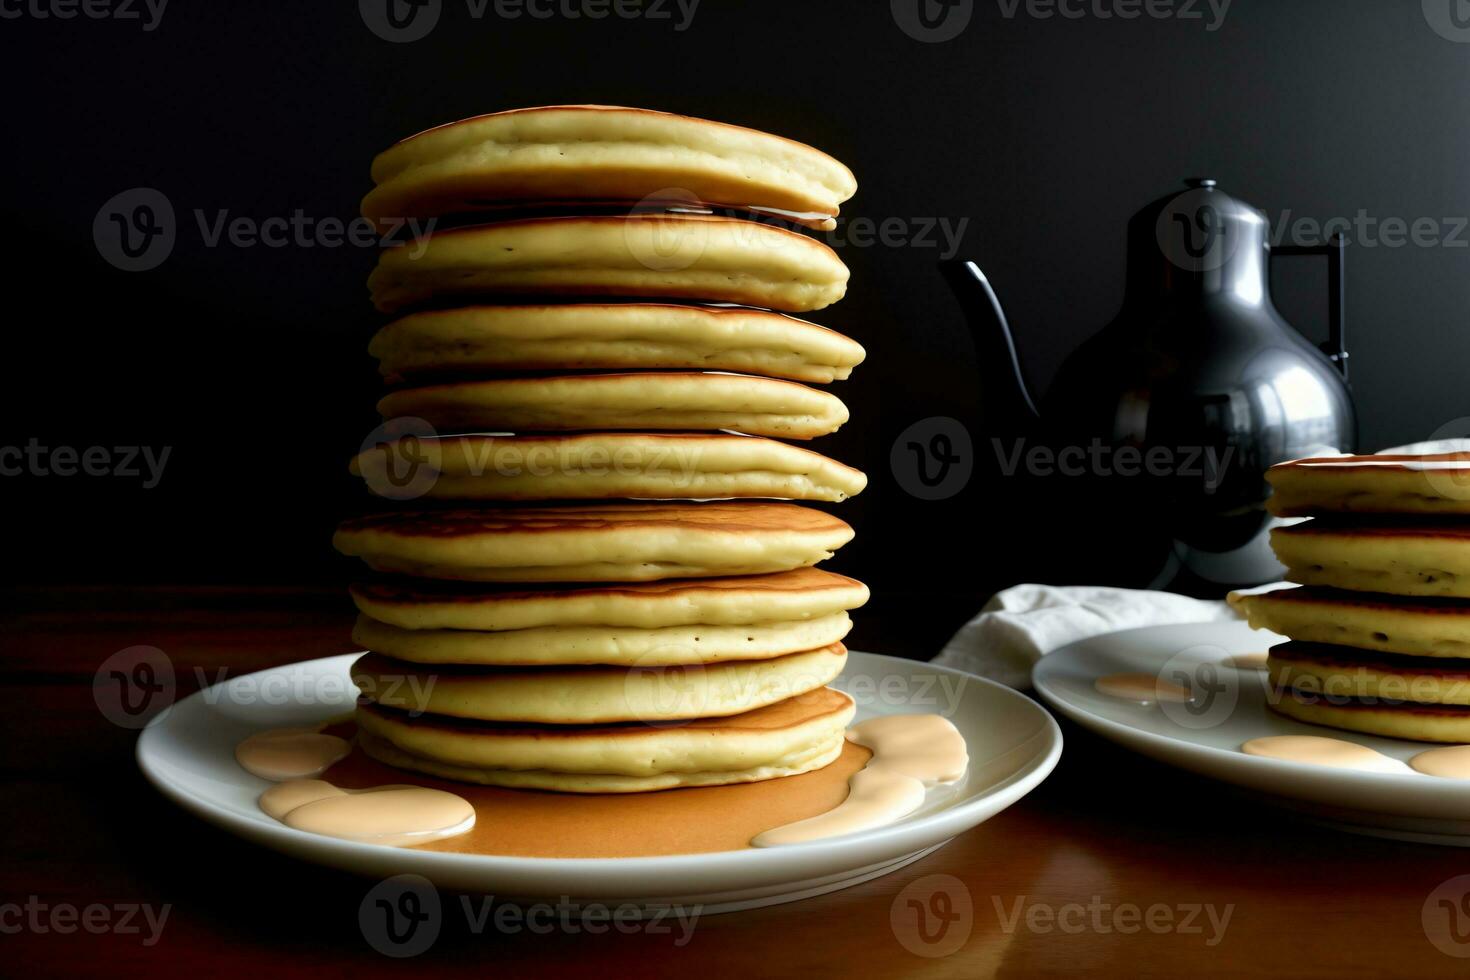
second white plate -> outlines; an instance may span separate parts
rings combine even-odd
[[[1071,720],[1116,742],[1162,762],[1264,794],[1315,819],[1353,831],[1412,840],[1470,846],[1470,783],[1409,772],[1388,774],[1329,768],[1243,754],[1239,746],[1255,737],[1289,734],[1326,736],[1356,742],[1404,762],[1431,744],[1375,737],[1299,723],[1271,712],[1267,705],[1266,673],[1230,667],[1231,656],[1262,652],[1284,638],[1231,621],[1130,629],[1087,639],[1062,648],[1042,658],[1033,671],[1033,684],[1042,698]],[[1097,678],[1116,673],[1144,673],[1186,683],[1193,690],[1204,692],[1189,704],[1141,704],[1098,693],[1094,686]]]

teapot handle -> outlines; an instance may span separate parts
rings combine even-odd
[[[1314,246],[1277,246],[1272,249],[1272,256],[1325,256],[1328,261],[1328,295],[1329,339],[1318,346],[1338,369],[1344,380],[1348,380],[1348,364],[1349,354],[1345,345],[1345,298],[1344,275],[1346,241],[1341,234],[1333,234],[1326,245]]]

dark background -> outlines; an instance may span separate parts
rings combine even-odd
[[[700,2],[686,31],[672,19],[472,18],[463,0],[446,0],[436,29],[415,43],[389,43],[370,32],[354,4],[176,3],[152,32],[135,20],[0,19],[0,65],[10,137],[0,159],[5,224],[6,376],[0,445],[173,447],[159,487],[117,477],[0,477],[6,516],[4,577],[10,585],[182,583],[340,584],[356,571],[327,545],[336,518],[362,503],[344,462],[373,424],[378,381],[363,348],[376,323],[362,283],[374,259],[367,248],[206,246],[194,216],[353,218],[374,152],[420,128],[467,115],[525,105],[590,102],[647,106],[753,126],[814,144],[853,167],[861,187],[846,216],[968,221],[962,252],[983,264],[1008,306],[1032,384],[1043,391],[1063,355],[1112,317],[1122,294],[1125,220],[1188,175],[1207,174],[1272,216],[1436,218],[1446,236],[1470,209],[1470,46],[1437,34],[1419,0],[1235,0],[1216,31],[1204,19],[1039,18],[983,0],[958,38],[925,44],[902,31],[888,3]],[[852,380],[833,389],[851,405],[853,422],[815,447],[868,471],[871,488],[839,509],[860,534],[831,566],[869,581],[877,597],[854,645],[924,656],[1036,554],[1065,556],[1066,542],[1050,540],[1044,515],[1013,514],[982,480],[946,502],[920,502],[901,490],[888,465],[894,437],[913,421],[944,414],[978,426],[975,351],[960,314],[933,269],[943,247],[841,247],[854,279],[846,301],[812,318],[859,338],[871,354]],[[1421,439],[1470,410],[1465,366],[1470,362],[1470,232],[1458,245],[1355,247],[1348,276],[1348,315],[1363,448]],[[135,186],[163,191],[178,215],[177,246],[154,271],[123,273],[99,256],[91,226],[104,201]],[[1321,272],[1308,263],[1277,276],[1277,300],[1288,318],[1315,337],[1324,330]]]

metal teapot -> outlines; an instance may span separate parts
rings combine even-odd
[[[1007,318],[989,281],[975,263],[959,259],[942,267],[971,324],[981,365],[982,426],[1003,462],[1005,454],[1043,489],[1026,496],[1044,501],[1045,520],[1058,525],[1073,559],[1059,564],[1057,576],[1217,595],[1221,587],[1267,582],[1282,574],[1268,547],[1265,470],[1277,462],[1322,452],[1354,450],[1357,421],[1347,381],[1343,299],[1344,243],[1339,235],[1323,245],[1272,248],[1265,214],[1219,189],[1213,179],[1186,180],[1186,190],[1154,201],[1129,220],[1126,284],[1122,308],[1113,320],[1065,360],[1039,412],[1021,371]],[[1272,302],[1269,280],[1270,261],[1285,254],[1327,257],[1330,337],[1319,350],[1286,322]]]

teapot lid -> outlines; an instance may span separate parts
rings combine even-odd
[[[1128,294],[1134,298],[1176,292],[1203,294],[1239,292],[1258,301],[1267,292],[1265,256],[1269,247],[1269,224],[1263,212],[1222,190],[1213,177],[1188,177],[1183,182],[1185,188],[1155,200],[1135,214],[1129,224],[1128,249]]]

